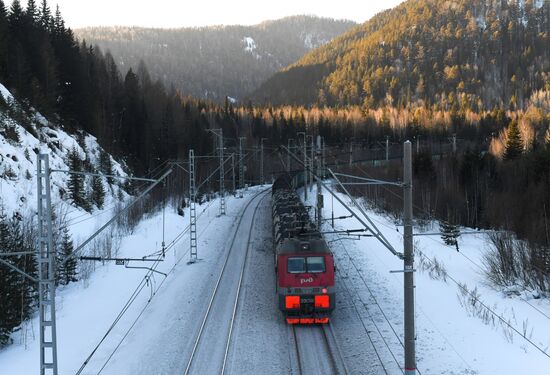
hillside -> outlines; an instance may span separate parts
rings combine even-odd
[[[259,88],[252,96],[256,101],[277,104],[361,105],[367,108],[375,108],[383,105],[402,106],[416,102],[441,105],[444,109],[466,107],[480,110],[499,106],[509,108],[522,107],[526,98],[535,90],[542,88],[549,79],[550,59],[550,0],[460,0],[450,1],[428,0],[410,0],[393,9],[380,13],[367,22],[306,55],[296,63],[278,73]]]
[[[157,29],[134,27],[100,27],[77,29],[74,35],[90,44],[99,46],[102,50],[111,52],[123,74],[130,68],[136,69],[139,65],[140,59],[144,61],[154,80],[160,79],[166,87],[173,86],[184,94],[196,97],[222,100],[226,96],[241,98],[255,89],[278,70],[296,61],[310,50],[326,43],[355,25],[353,22],[307,16],[295,16],[251,26],[224,26],[172,29]]]

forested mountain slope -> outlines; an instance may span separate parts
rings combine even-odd
[[[397,7],[379,14],[367,22],[306,55],[296,63],[276,74],[251,96],[258,101],[280,104],[362,105],[368,109],[385,105],[404,106],[415,102],[441,105],[444,110],[453,107],[466,107],[479,110],[497,106],[514,109],[522,106],[533,91],[541,89],[550,78],[550,0],[409,0]]]
[[[77,37],[92,45],[98,45],[102,50],[111,52],[123,73],[130,68],[137,68],[141,59],[148,66],[153,80],[160,79],[166,87],[173,86],[185,95],[222,101],[226,96],[241,98],[255,89],[278,70],[296,61],[311,49],[321,46],[354,26],[353,22],[306,16],[294,16],[250,26],[224,26],[172,29],[158,29],[134,27],[98,27],[79,29],[75,31]]]

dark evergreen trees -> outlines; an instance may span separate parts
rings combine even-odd
[[[522,155],[524,147],[523,146],[523,142],[520,131],[518,123],[515,119],[510,124],[507,131],[507,139],[505,147],[505,151],[503,156],[504,160],[512,160],[517,158]]]
[[[98,209],[102,209],[104,204],[105,196],[105,191],[104,186],[102,180],[102,178],[98,176],[93,176],[92,179],[91,193],[91,197],[92,201]]]
[[[451,246],[455,246],[458,252],[458,244],[457,240],[460,235],[459,225],[452,224],[446,221],[440,221],[440,225],[441,237],[445,244]]]
[[[72,202],[77,206],[89,210],[90,208],[89,204],[86,199],[85,193],[85,189],[84,180],[83,176],[78,174],[70,174],[68,182],[68,189]],[[68,156],[68,164],[71,171],[82,172],[82,161],[78,151],[74,146]]]
[[[66,285],[72,282],[78,281],[77,276],[77,260],[74,256],[70,258],[64,263],[61,262],[73,254],[74,248],[73,242],[67,227],[62,228],[62,234],[61,245],[59,250],[58,259],[58,265],[56,278],[57,282],[61,285]]]
[[[35,307],[36,297],[36,286],[31,280],[27,280],[23,275],[4,265],[0,265],[0,348],[8,343],[11,332],[19,326],[22,321],[30,318]],[[26,242],[23,234],[19,217],[8,219],[3,210],[0,210],[0,252],[4,253],[23,252],[32,252],[33,248]],[[32,276],[36,276],[36,264],[33,254],[27,255],[18,255],[2,257],[2,259],[23,271]]]

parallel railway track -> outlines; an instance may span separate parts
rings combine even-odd
[[[209,303],[198,330],[185,370],[184,374],[225,373],[228,362],[228,355],[231,344],[234,323],[240,295],[240,291],[246,264],[250,243],[251,236],[256,214],[266,191],[264,190],[253,196],[243,209],[230,243],[225,259],[210,297]],[[243,239],[246,239],[244,253],[236,251],[243,243]],[[252,215],[246,214],[253,202],[256,202]]]

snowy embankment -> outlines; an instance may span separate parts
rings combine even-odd
[[[143,269],[128,269],[123,266],[109,263],[99,267],[86,284],[78,282],[58,291],[57,306],[58,362],[60,374],[76,374],[90,354],[89,362],[82,370],[82,374],[130,374],[175,373],[181,370],[182,350],[193,340],[196,322],[202,318],[203,309],[215,278],[212,276],[216,271],[240,210],[258,189],[252,188],[243,200],[231,197],[226,198],[228,212],[226,216],[218,217],[219,201],[214,200],[197,207],[198,219],[198,254],[200,261],[188,266],[189,239],[187,229],[189,222],[188,209],[183,217],[174,213],[174,209],[166,208],[163,232],[162,212],[141,222],[132,234],[122,239],[119,257],[138,258],[153,254],[149,259],[163,259],[156,267],[157,273],[151,273]],[[38,333],[38,322],[35,318],[31,323],[36,337],[29,339],[27,345],[17,343],[0,352],[0,367],[3,374],[25,374],[38,373],[39,356]],[[130,262],[131,267],[152,267],[154,262]],[[168,249],[164,259],[160,255],[163,234]]]
[[[485,234],[462,235],[459,239],[459,252],[453,247],[444,245],[439,235],[415,236],[416,331],[417,335],[416,345],[418,368],[424,374],[550,374],[550,357],[542,352],[550,353],[550,302],[546,299],[537,299],[527,291],[511,296],[507,293],[493,289],[487,284],[483,270],[483,256],[488,247]],[[338,262],[339,273],[347,276],[352,266],[347,255],[352,259],[378,303],[402,341],[403,337],[403,274],[389,271],[403,269],[403,262],[393,255],[373,237],[364,237],[359,240],[341,239],[334,235],[327,235]],[[403,252],[402,227],[396,227],[392,219],[368,209],[368,215],[398,251]],[[348,211],[325,191],[323,216],[330,219],[332,209],[335,217],[349,215]],[[403,349],[394,337],[392,348],[392,332],[388,329],[384,334],[398,361],[403,365]],[[336,220],[336,229],[357,229],[362,227],[356,218]],[[355,287],[366,289],[365,285],[354,279]],[[378,307],[371,304],[365,307],[375,313]],[[310,196],[309,204],[314,204],[315,188]],[[350,199],[340,194],[343,201],[352,206]],[[428,232],[439,232],[439,227],[435,224]],[[324,224],[327,231],[332,229],[329,221]],[[434,265],[439,264],[439,272]]]
[[[0,83],[0,94],[5,102],[10,104],[21,119],[26,122],[26,127],[13,118],[8,111],[0,110],[0,203],[8,213],[17,212],[23,214],[36,211],[37,202],[36,169],[36,154],[40,152],[49,154],[50,169],[69,170],[68,161],[68,154],[74,147],[82,159],[87,159],[93,166],[97,168],[102,150],[95,137],[83,132],[77,136],[69,134],[60,127],[50,122],[37,112],[25,113],[6,88]],[[68,198],[68,185],[69,175],[65,173],[55,172],[51,174],[51,183],[52,203],[56,208],[56,214],[66,214],[69,221],[78,221],[86,216],[83,210],[77,209],[65,202]],[[104,207],[111,208],[120,196],[127,198],[127,194],[115,184],[107,185],[107,181],[103,180],[106,192]],[[126,175],[122,166],[109,156],[113,173],[122,176]]]

